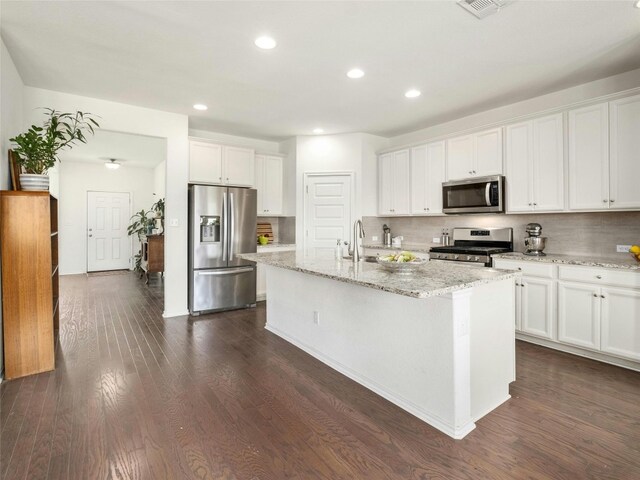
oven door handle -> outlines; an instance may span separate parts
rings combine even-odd
[[[490,191],[491,187],[491,182],[487,182],[485,192],[485,196],[486,204],[488,207],[492,206],[491,203]]]

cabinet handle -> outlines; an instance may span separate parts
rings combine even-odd
[[[603,300],[605,297],[604,295],[600,295],[600,296]]]
[[[474,170],[471,172],[474,174],[476,174],[476,171]]]
[[[531,206],[534,204],[530,203],[527,205]]]
[[[533,205],[536,206],[537,206],[537,203],[534,202]]]
[[[603,199],[603,203],[607,203],[608,201],[609,200]]]
[[[471,174],[474,172],[470,171],[467,173]]]
[[[422,209],[425,211],[428,209],[426,207]]]
[[[616,201],[614,199],[610,199],[610,203],[614,203]]]
[[[517,268],[520,272],[522,269],[522,267],[517,267]]]
[[[594,293],[593,296],[595,298],[599,297],[598,296],[598,295]]]
[[[525,286],[525,284],[520,284],[520,285],[523,289]]]
[[[596,275],[597,280],[598,279],[602,279],[602,276],[600,275]]]

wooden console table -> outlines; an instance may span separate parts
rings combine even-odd
[[[141,267],[145,276],[146,274],[146,284],[149,280],[149,273],[159,273],[163,274],[164,270],[164,235],[147,235],[142,244],[142,252]]]

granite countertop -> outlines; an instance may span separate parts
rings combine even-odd
[[[265,250],[269,248],[280,248],[284,247],[291,248],[295,248],[297,244],[293,243],[285,243],[274,242],[264,245],[262,245],[258,244],[257,246],[258,250]]]
[[[376,249],[393,250],[398,250],[415,252],[424,253],[429,253],[431,247],[438,246],[438,244],[422,243],[404,243],[404,241],[400,247],[388,246],[382,244],[378,244],[368,243],[363,244],[364,248]]]
[[[629,254],[612,257],[599,257],[582,255],[548,254],[542,257],[525,255],[517,252],[509,252],[511,253],[495,254],[491,257],[495,259],[500,259],[559,264],[587,266],[619,269],[634,270],[640,271],[640,263],[634,259]]]
[[[255,253],[253,254],[238,254],[242,258],[259,263],[332,279],[339,281],[363,286],[415,298],[424,298],[442,295],[483,284],[519,276],[521,272],[457,265],[452,262],[428,262],[412,275],[401,275],[388,272],[376,263],[361,262],[355,266],[352,261],[308,257],[296,252]]]

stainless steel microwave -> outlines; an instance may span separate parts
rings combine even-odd
[[[504,213],[504,177],[500,175],[492,176],[480,177],[456,181],[452,181],[443,183],[443,212],[447,214],[501,213]]]

